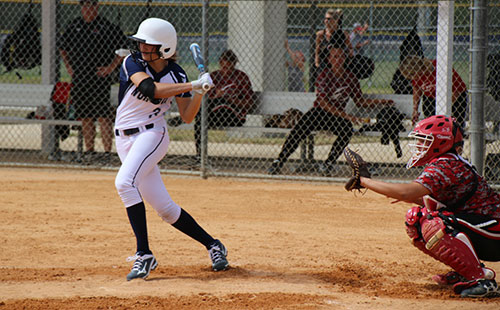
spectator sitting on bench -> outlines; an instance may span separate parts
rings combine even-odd
[[[229,49],[222,53],[219,59],[220,69],[210,73],[215,87],[208,92],[207,108],[208,114],[208,128],[211,129],[225,127],[242,127],[246,120],[246,115],[253,110],[255,104],[254,95],[251,82],[247,74],[242,71],[235,68],[238,61],[237,55]],[[194,130],[197,156],[200,158],[201,152],[201,113],[198,113],[195,119]],[[171,126],[178,126],[183,122],[176,117],[169,120],[168,124]]]
[[[286,140],[278,157],[268,170],[269,175],[279,174],[284,164],[297,148],[302,140],[306,139],[313,131],[321,130],[328,131],[337,136],[326,160],[319,168],[319,173],[325,176],[330,176],[335,173],[335,163],[342,151],[348,144],[353,134],[353,123],[361,123],[363,119],[347,114],[344,110],[349,98],[353,99],[355,104],[360,107],[373,107],[379,105],[388,105],[393,104],[393,100],[375,99],[370,99],[363,96],[359,81],[352,73],[344,68],[344,63],[346,59],[344,41],[334,40],[329,45],[329,65],[319,74],[316,84],[316,99],[312,108],[307,111],[292,129]]]

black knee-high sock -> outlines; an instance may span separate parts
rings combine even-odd
[[[150,254],[152,253],[149,248],[147,228],[146,215],[144,201],[134,205],[130,207],[126,208],[128,217],[133,230],[136,237],[137,243],[137,252],[144,252],[144,254]]]
[[[211,244],[216,240],[212,237],[201,227],[199,225],[184,209],[181,209],[181,213],[179,218],[172,226],[194,239],[201,243],[208,249]]]

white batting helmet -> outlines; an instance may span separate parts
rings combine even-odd
[[[176,31],[173,25],[167,21],[159,18],[147,18],[140,24],[136,34],[132,35],[130,38],[136,41],[152,45],[159,45],[160,58],[167,59],[171,57],[175,54],[177,42],[177,38]]]

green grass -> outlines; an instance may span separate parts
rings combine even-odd
[[[371,78],[362,80],[361,83],[362,91],[366,93],[393,93],[390,83],[393,75],[396,70],[398,65],[398,61],[377,61],[375,65],[375,70]],[[41,83],[41,67],[37,67],[30,70],[17,70],[10,72],[0,74],[0,83],[12,83],[33,84],[37,84]],[[454,68],[460,75],[467,85],[469,85],[469,65],[468,61],[454,62]],[[191,80],[197,79],[199,73],[195,65],[191,62],[184,62],[179,64],[184,68],[190,79]],[[70,78],[63,64],[61,67],[61,81],[70,81]],[[308,68],[306,63],[306,69],[305,76],[308,77]],[[19,79],[19,74],[23,78]],[[219,67],[214,67],[215,69]]]

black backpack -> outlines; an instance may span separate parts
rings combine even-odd
[[[1,62],[7,72],[17,69],[31,69],[37,66],[41,65],[41,35],[38,30],[38,22],[31,12],[24,15],[11,34],[5,39],[1,52]]]
[[[408,34],[402,43],[400,47],[400,64],[407,56],[411,56],[410,55],[423,57],[423,46],[419,36],[418,35],[416,27],[414,27]],[[411,81],[407,80],[400,72],[399,67],[394,74],[391,82],[391,86],[393,89],[395,94],[412,94],[413,90]]]

